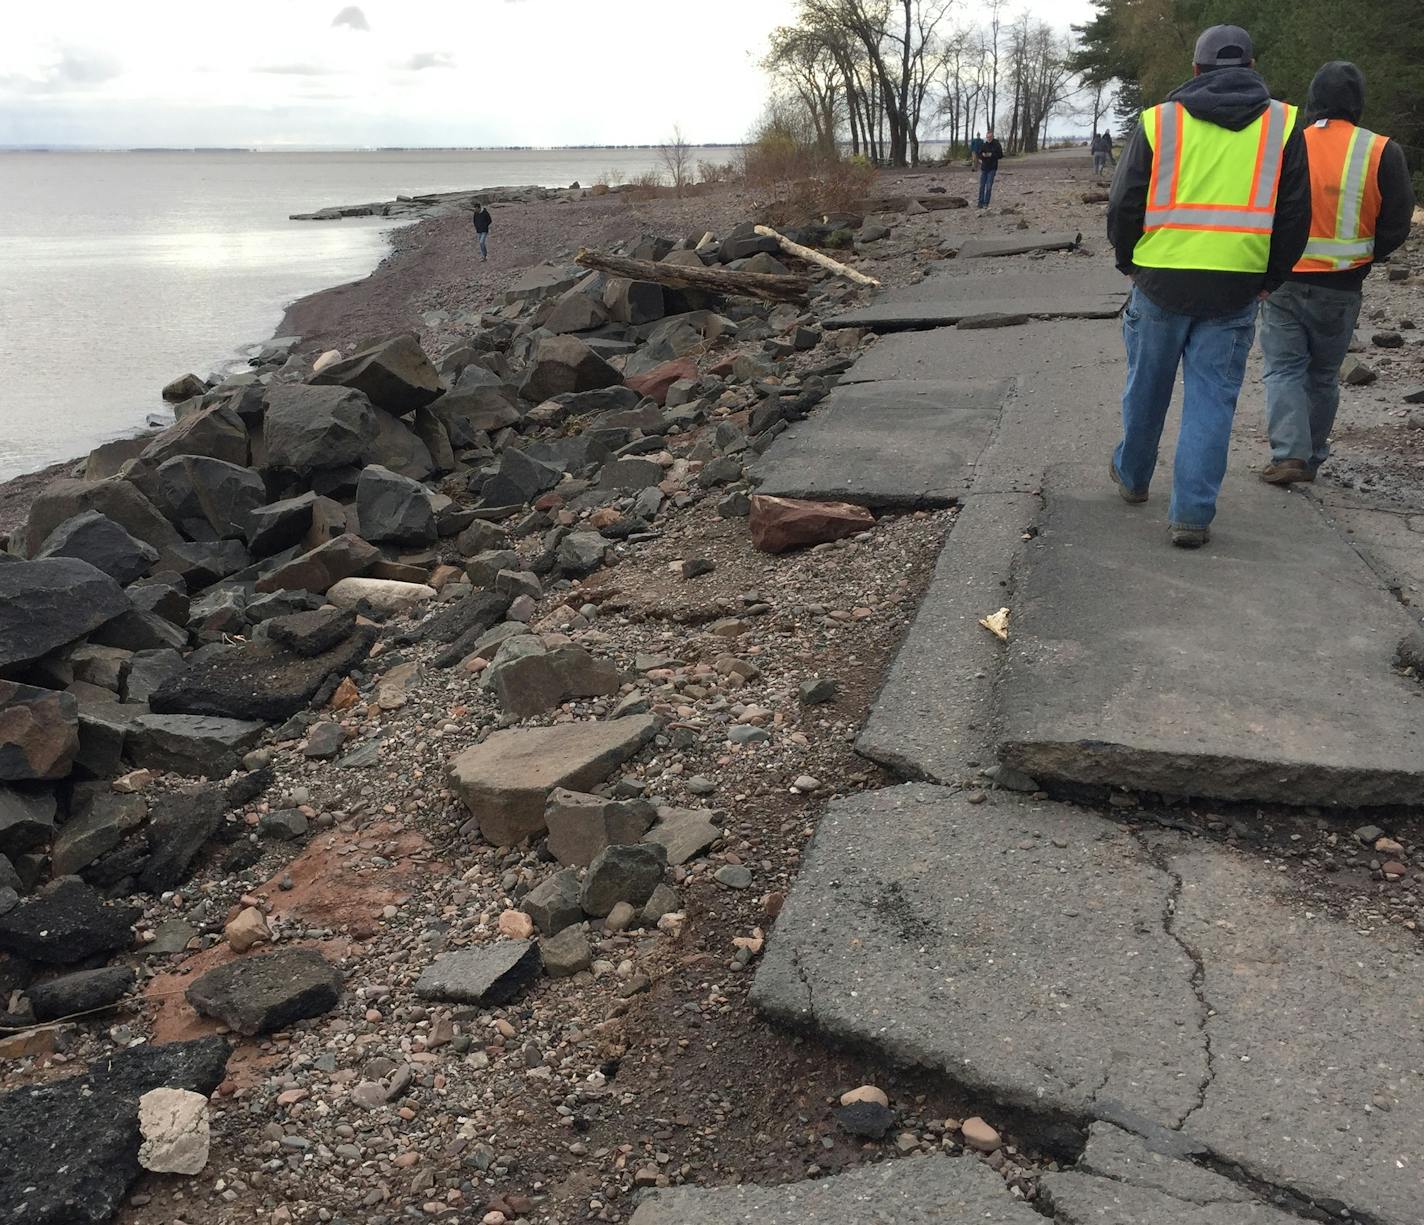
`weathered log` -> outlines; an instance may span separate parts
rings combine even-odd
[[[876,279],[843,264],[819,252],[795,242],[770,227],[759,225],[755,227],[755,234],[775,239],[786,254],[820,267],[862,285],[878,287],[881,283]]]
[[[793,275],[776,275],[733,271],[722,268],[692,267],[602,254],[581,249],[576,256],[576,263],[586,268],[636,280],[654,282],[675,288],[709,290],[727,295],[759,298],[772,301],[805,301],[810,288],[807,278]]]

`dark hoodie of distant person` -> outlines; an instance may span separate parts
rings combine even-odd
[[[1378,165],[1377,180],[1381,200],[1374,236],[1373,262],[1340,272],[1292,272],[1289,279],[1320,287],[1346,291],[1359,291],[1375,262],[1384,260],[1401,246],[1409,236],[1415,200],[1409,167],[1403,148],[1391,138],[1385,145]],[[1308,90],[1305,120],[1308,125],[1324,120],[1342,120],[1359,127],[1364,108],[1365,80],[1359,68],[1346,61],[1334,61],[1321,66]]]
[[[1115,249],[1118,270],[1134,277],[1137,288],[1162,309],[1197,317],[1221,317],[1241,312],[1262,292],[1271,292],[1288,278],[1309,237],[1311,218],[1311,188],[1305,144],[1299,128],[1290,135],[1284,149],[1267,269],[1264,274],[1190,269],[1136,267],[1132,256],[1143,234],[1146,206],[1154,154],[1140,119],[1120,158],[1111,189],[1108,213],[1108,236]],[[1235,132],[1248,127],[1268,108],[1271,96],[1263,78],[1251,67],[1229,66],[1206,70],[1169,94],[1166,100],[1181,103],[1192,116]]]

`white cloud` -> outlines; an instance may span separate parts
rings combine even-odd
[[[369,31],[371,27],[362,9],[355,5],[350,5],[339,11],[333,19],[331,23],[333,27],[345,27],[359,31]]]

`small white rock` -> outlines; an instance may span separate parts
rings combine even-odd
[[[153,1172],[196,1175],[204,1169],[208,1159],[210,1138],[207,1098],[200,1094],[182,1089],[158,1088],[145,1093],[139,1100],[139,1121],[142,1138],[139,1160],[142,1167]]]

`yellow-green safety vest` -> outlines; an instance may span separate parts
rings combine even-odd
[[[1154,154],[1142,236],[1134,249],[1133,262],[1140,267],[1251,273],[1266,272],[1285,146],[1295,126],[1297,108],[1274,99],[1253,123],[1236,132],[1193,116],[1181,103],[1167,102],[1143,112],[1144,131]]]

